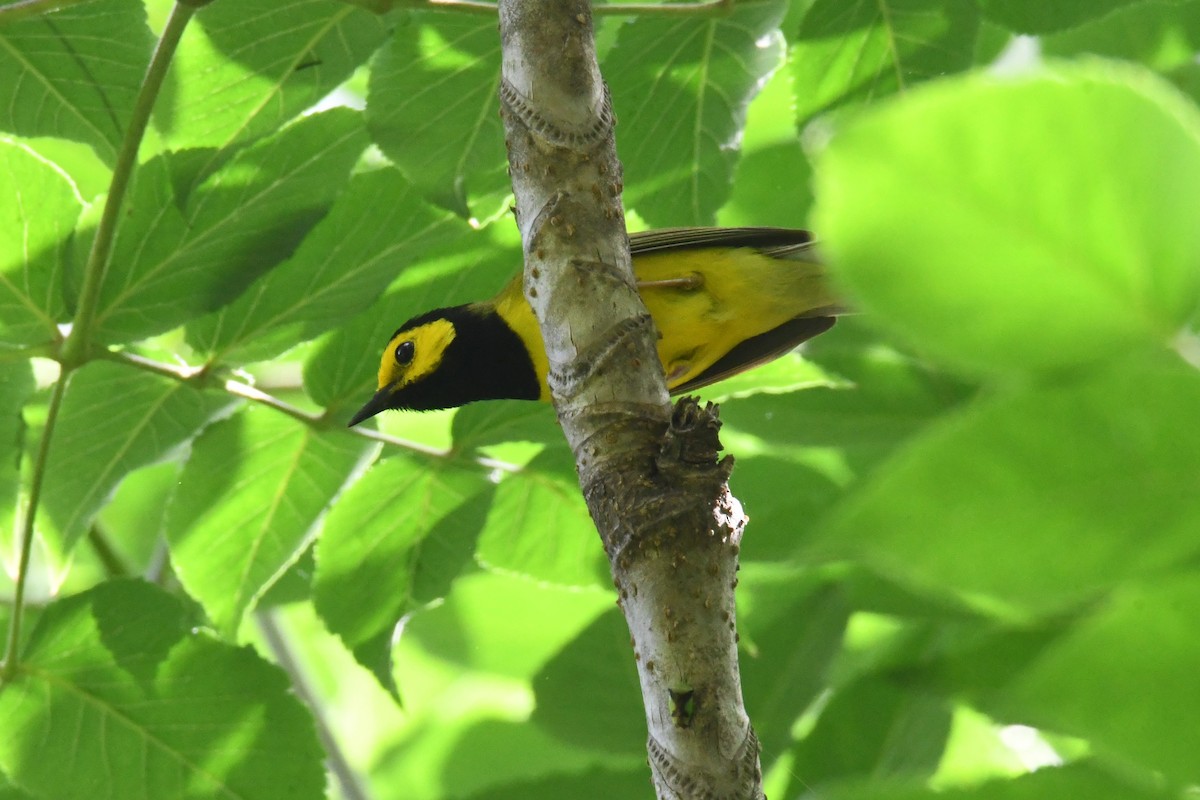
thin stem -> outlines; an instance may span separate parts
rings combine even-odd
[[[337,740],[321,712],[321,706],[311,689],[286,637],[280,627],[273,611],[261,611],[255,615],[257,623],[267,645],[279,666],[289,675],[294,692],[312,713],[317,733],[325,751],[329,768],[338,782],[343,796],[349,800],[368,800],[368,796],[363,788],[355,771],[346,759]]]
[[[118,152],[108,193],[85,269],[78,306],[71,331],[62,349],[62,362],[66,372],[80,365],[88,356],[91,334],[123,202],[137,161],[137,157],[151,113],[181,37],[196,9],[182,3],[175,3],[151,59],[134,104],[131,119]]]
[[[46,470],[51,442],[57,419],[69,381],[69,375],[63,374],[55,384],[50,398],[47,417],[33,464],[29,498],[25,515],[22,520],[19,561],[16,579],[12,610],[3,662],[0,666],[0,683],[10,681],[16,674],[19,663],[20,630],[24,611],[26,586],[33,543],[34,523]]]
[[[225,380],[221,385],[225,391],[241,398],[264,405],[312,427],[321,428],[327,425],[328,419],[325,415],[305,411],[245,383],[233,380]],[[105,351],[95,354],[100,358],[134,367],[158,375],[185,382],[205,379],[205,368],[166,364],[124,351]],[[405,450],[434,458],[445,459],[454,456],[454,451],[434,447],[393,436],[370,428],[357,427],[347,432],[355,435]],[[520,466],[488,457],[478,456],[471,460],[485,469],[511,473],[520,472]]]
[[[64,343],[60,356],[62,371],[52,391],[46,424],[32,468],[29,500],[22,524],[21,545],[13,606],[0,680],[12,680],[18,668],[18,651],[34,529],[49,452],[58,414],[72,373],[88,356],[91,328],[95,315],[120,212],[151,112],[179,41],[195,9],[176,3],[152,56],[135,102],[130,122],[118,153],[108,194],[85,270],[79,304],[70,335]]]
[[[114,548],[105,535],[94,523],[87,532],[87,538],[90,546],[103,567],[107,576],[111,578],[129,577],[130,571],[121,556]]]

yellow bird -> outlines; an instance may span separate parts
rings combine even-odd
[[[771,228],[679,228],[632,234],[630,240],[633,268],[641,296],[659,332],[658,350],[669,391],[675,395],[701,387],[775,358],[830,328],[843,310],[827,283],[826,273],[814,255],[811,235],[807,231]],[[390,338],[379,365],[377,393],[352,417],[351,427],[387,409],[426,410],[454,407],[479,400],[506,399],[550,400],[547,382],[548,361],[535,317],[522,292],[520,274],[490,301],[434,310],[406,321]]]

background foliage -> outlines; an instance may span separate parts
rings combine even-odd
[[[413,313],[490,295],[519,267],[495,92],[499,71],[495,16],[407,7],[382,16],[330,0],[216,0],[188,26],[156,103],[82,350],[52,425],[48,418],[100,214],[143,75],[170,8],[159,0],[94,0],[37,18],[0,11],[0,425],[0,624],[20,623],[19,663],[0,690],[0,798],[436,798],[649,797],[643,725],[626,633],[551,408],[496,402],[433,415],[384,415],[379,432],[344,429],[350,413],[370,395],[380,346]],[[729,15],[599,16],[598,39],[617,114],[632,225],[813,225],[851,301],[864,311],[793,356],[711,390],[723,403],[725,444],[739,458],[732,485],[750,514],[739,590],[742,673],[772,798],[1178,798],[1200,783],[1200,638],[1200,430],[1195,317],[1200,291],[1199,1],[744,0]],[[12,607],[24,516],[38,476],[43,480],[24,608]]]

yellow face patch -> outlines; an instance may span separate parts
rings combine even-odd
[[[434,373],[441,364],[446,350],[455,338],[456,332],[453,323],[445,319],[437,319],[399,333],[390,340],[382,356],[378,377],[378,389],[388,386],[399,389],[412,384]]]

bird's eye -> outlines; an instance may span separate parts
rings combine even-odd
[[[411,362],[415,353],[415,344],[411,341],[403,341],[396,346],[395,351],[395,359],[398,365],[405,365]]]

